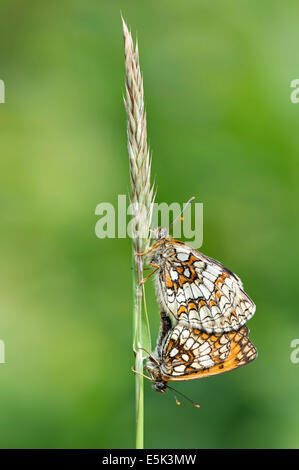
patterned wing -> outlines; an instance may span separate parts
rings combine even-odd
[[[169,241],[164,250],[172,255],[167,256],[163,268],[158,271],[158,293],[164,308],[174,315],[176,319],[197,328],[202,329],[209,333],[221,333],[239,329],[247,321],[252,317],[255,311],[255,305],[244,291],[241,280],[233,273],[218,262],[198,252],[187,245],[176,241]]]
[[[257,352],[254,346],[250,341],[248,337],[249,330],[246,326],[237,331],[227,333],[211,335],[197,329],[194,329],[179,322],[173,329],[169,335],[164,345],[161,368],[161,373],[164,381],[178,381],[196,379],[224,373],[242,366],[254,360],[257,356]]]

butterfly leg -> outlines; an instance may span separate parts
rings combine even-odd
[[[151,263],[151,265],[156,268],[144,279],[140,282],[140,285],[143,285],[157,270],[161,268],[157,265],[153,263]]]
[[[159,243],[154,244],[150,249],[145,252],[139,253],[135,253],[135,256],[143,256],[148,254],[153,250],[155,249],[163,243],[161,242],[157,242]]]
[[[136,376],[136,374],[139,375],[143,376],[143,377],[148,379],[148,380],[152,381],[152,379],[144,374],[140,372],[136,371],[133,367],[131,369]]]

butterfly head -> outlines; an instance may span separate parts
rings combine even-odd
[[[156,228],[157,229],[152,230],[153,238],[156,240],[154,241],[158,241],[160,240],[168,237],[169,233],[168,229],[160,227]]]
[[[154,242],[152,246],[148,251],[148,255],[147,260],[148,264],[155,263],[160,265],[161,261],[161,257],[164,251],[165,243],[171,238],[167,229],[160,227],[152,231]]]
[[[146,364],[146,368],[148,372],[153,383],[152,388],[156,391],[164,394],[167,387],[166,382],[163,380],[160,368],[160,364],[158,362],[156,358],[149,357]]]
[[[152,386],[153,390],[154,390],[160,393],[165,393],[167,386],[165,382],[154,382]]]

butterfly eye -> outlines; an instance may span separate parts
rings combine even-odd
[[[168,230],[164,228],[159,227],[157,230],[156,235],[156,239],[158,240],[164,238],[168,236]]]
[[[163,393],[165,393],[166,389],[166,384],[163,382],[157,382],[153,384],[153,389],[158,392]]]

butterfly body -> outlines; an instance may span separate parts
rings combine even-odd
[[[248,295],[244,292],[242,282],[234,273],[217,261],[201,253],[185,243],[175,240],[164,231],[160,230],[157,235],[157,239],[148,253],[148,263],[156,267],[155,277],[156,281],[156,291],[159,303],[164,310],[169,313],[178,321],[210,333],[220,333],[232,331],[236,331],[252,317],[255,311],[255,305]]]

